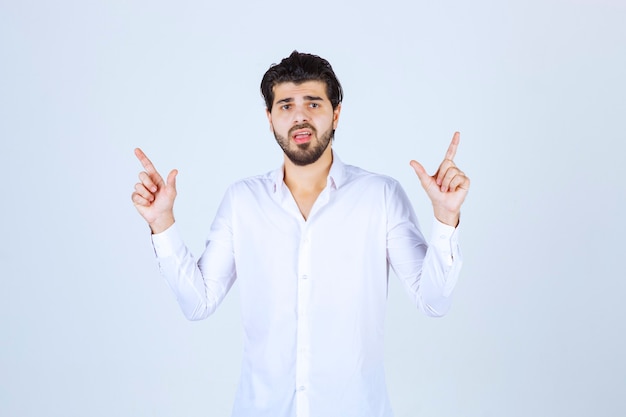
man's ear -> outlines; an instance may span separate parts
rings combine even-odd
[[[340,114],[341,110],[341,103],[339,103],[335,109],[333,111],[333,129],[334,131],[337,127]]]
[[[270,127],[270,131],[273,132],[272,117],[271,112],[270,110],[266,108],[266,115],[268,119]]]

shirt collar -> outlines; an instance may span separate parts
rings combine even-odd
[[[329,174],[329,179],[331,186],[335,189],[337,189],[343,185],[345,181],[346,173],[346,165],[341,161],[336,152],[332,149],[333,157],[333,162]]]
[[[334,189],[338,189],[344,182],[346,175],[346,166],[340,159],[334,149],[332,150],[333,160],[328,177],[328,183]],[[273,191],[280,194],[284,184],[284,163],[277,169],[273,171]]]

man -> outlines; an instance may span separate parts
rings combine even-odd
[[[160,269],[174,292],[188,320],[204,319],[214,311],[235,281],[239,281],[244,332],[244,358],[232,416],[386,417],[392,414],[385,387],[383,367],[383,329],[387,289],[388,267],[392,267],[421,310],[434,317],[447,312],[461,263],[456,233],[461,207],[469,187],[469,179],[452,162],[460,139],[456,132],[439,170],[431,177],[417,161],[410,162],[433,205],[435,220],[430,246],[425,242],[406,194],[395,180],[342,163],[331,147],[341,110],[342,89],[329,63],[321,57],[295,52],[267,71],[260,85],[270,126],[284,154],[284,165],[273,172],[235,182],[227,191],[211,227],[204,252],[197,263],[180,238],[174,220],[173,205],[176,194],[176,170],[171,171],[165,182],[141,150],[134,151],[144,168],[131,199],[150,226]]]

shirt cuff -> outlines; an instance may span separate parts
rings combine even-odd
[[[450,226],[440,222],[435,218],[433,222],[430,245],[437,251],[443,255],[448,265],[452,264],[454,258],[458,257],[459,251],[458,234],[459,236],[459,227]]]
[[[169,228],[162,232],[151,236],[154,250],[157,257],[160,258],[172,256],[178,252],[182,246],[184,248],[184,243],[175,222]]]

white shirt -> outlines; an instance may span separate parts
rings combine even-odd
[[[432,317],[447,313],[461,264],[456,229],[435,221],[430,246],[426,244],[409,200],[396,180],[343,164],[334,153],[326,188],[320,194],[305,221],[283,179],[283,168],[237,182],[228,189],[209,232],[205,250],[197,263],[182,241],[175,225],[152,238],[161,271],[173,290],[186,317],[191,320],[203,319],[214,312],[237,278],[239,284],[244,332],[241,376],[232,417],[385,417],[393,416],[386,391],[383,364],[383,330],[388,280],[388,267],[392,267],[419,309]]]

